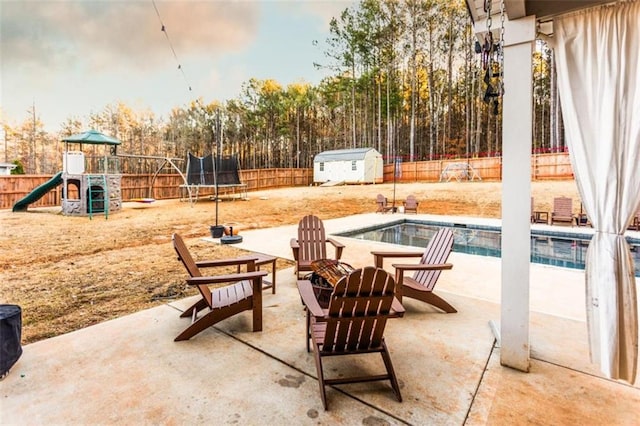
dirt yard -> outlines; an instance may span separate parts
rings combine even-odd
[[[24,213],[13,213],[9,210],[0,210],[0,303],[20,304],[23,311],[23,344],[32,343],[196,293],[184,285],[185,271],[177,260],[170,243],[171,233],[180,232],[196,259],[232,257],[242,251],[232,246],[217,246],[199,239],[210,235],[209,226],[215,224],[215,203],[209,200],[201,200],[192,205],[178,200],[162,200],[150,204],[126,203],[122,211],[108,215],[108,219],[99,214],[92,217],[67,217],[60,214],[60,208],[31,209]],[[234,232],[297,223],[302,216],[312,213],[324,219],[375,211],[375,197],[379,193],[393,199],[393,184],[327,187],[300,187],[250,193],[248,201],[224,201],[219,203],[219,224],[234,226]],[[458,215],[499,218],[501,214],[501,184],[496,182],[397,184],[395,197],[398,205],[410,193],[419,200],[419,213]],[[533,182],[533,193],[537,210],[551,210],[552,198],[563,195],[574,198],[574,209],[580,209],[575,181]],[[279,258],[277,269],[293,266],[291,262]]]

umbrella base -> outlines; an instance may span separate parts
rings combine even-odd
[[[234,244],[242,242],[243,239],[242,236],[236,235],[228,235],[230,236],[225,236],[219,239],[222,244]]]

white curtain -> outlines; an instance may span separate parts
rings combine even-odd
[[[554,19],[554,44],[557,60],[558,84],[568,147],[579,190],[588,216],[595,229],[595,234],[589,246],[586,259],[586,292],[587,314],[592,362],[599,363],[603,373],[609,377],[634,383],[637,370],[638,348],[638,315],[636,281],[634,275],[634,263],[627,243],[623,235],[640,202],[640,1],[622,1],[612,5],[602,6]]]

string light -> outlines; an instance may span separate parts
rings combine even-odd
[[[175,60],[178,65],[178,69],[182,74],[189,91],[192,92],[192,88],[190,84],[182,66],[179,60],[166,28],[166,27],[162,20],[161,16],[154,0],[152,0],[152,3],[161,25],[161,30],[164,34],[172,52]]]
[[[193,92],[192,87],[180,62],[177,55],[168,33],[165,25],[162,19],[159,11],[156,5],[155,0],[151,0],[156,13],[158,17],[159,21],[161,25],[161,30],[164,34],[167,41],[169,45],[177,65],[178,70],[182,73],[183,77],[188,88],[188,92]],[[205,116],[208,115],[206,110],[202,104],[199,98],[195,98],[195,102]]]

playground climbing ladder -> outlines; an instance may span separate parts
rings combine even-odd
[[[94,212],[94,198],[96,201],[100,200],[102,205],[102,210],[105,214],[105,218],[108,218],[109,200],[107,184],[105,175],[88,175],[87,180],[88,190],[87,188],[88,202],[87,209],[90,220]],[[97,208],[96,211],[100,211]]]

